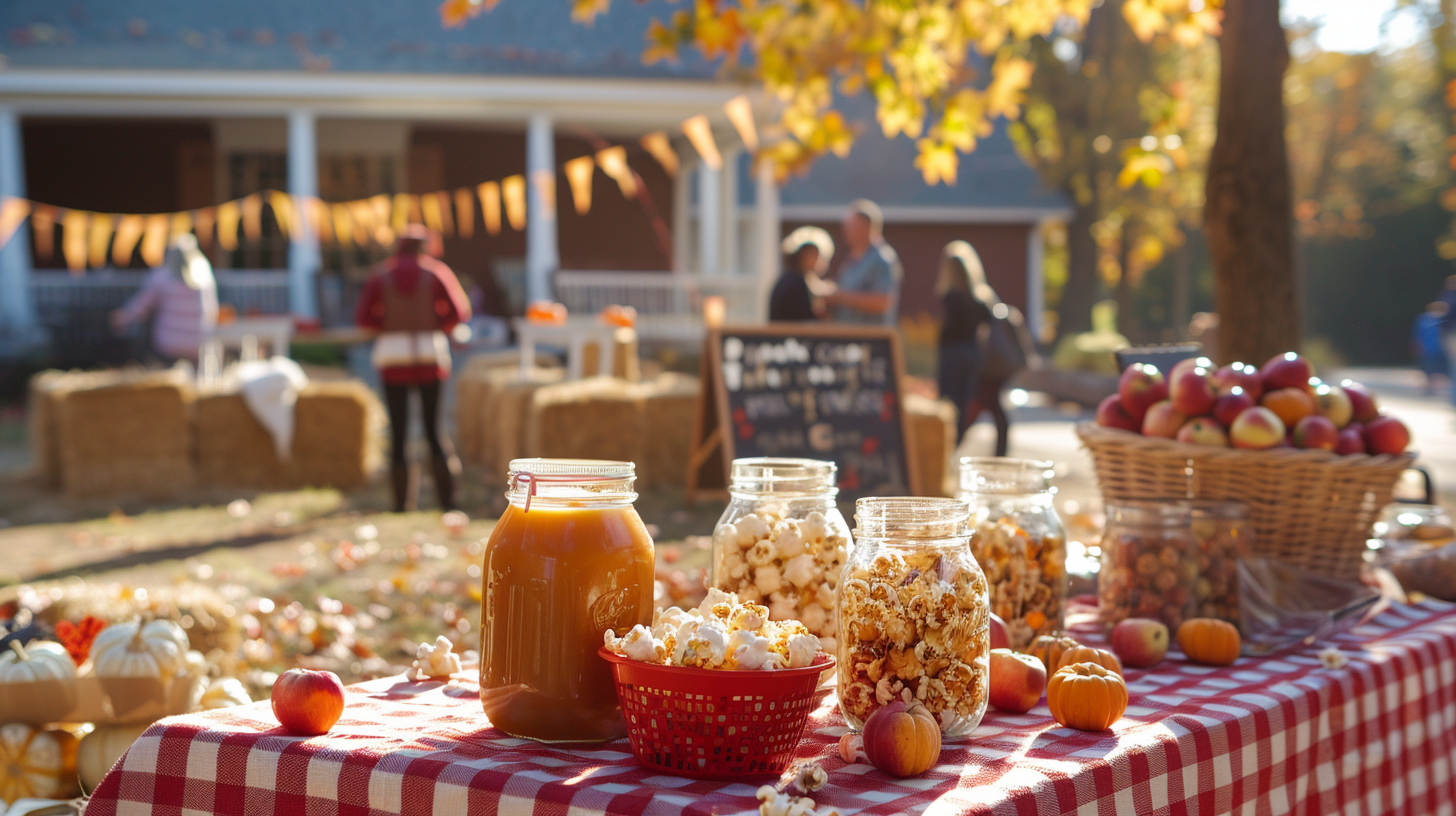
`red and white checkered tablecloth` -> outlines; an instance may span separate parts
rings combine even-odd
[[[990,711],[970,740],[945,746],[938,766],[920,778],[894,780],[863,764],[846,766],[837,755],[837,738],[846,731],[832,694],[815,710],[798,755],[820,760],[830,780],[814,799],[845,814],[1143,814],[1150,813],[1451,814],[1456,805],[1456,605],[1397,606],[1334,640],[1350,660],[1341,670],[1324,669],[1314,647],[1216,669],[1192,665],[1175,654],[1153,671],[1128,671],[1131,702],[1125,717],[1108,732],[1084,733],[1056,726],[1044,704],[1019,717]],[[756,813],[755,783],[722,784],[656,774],[636,766],[626,741],[575,750],[511,738],[490,727],[482,714],[475,685],[463,677],[448,685],[387,678],[350,687],[344,717],[327,736],[307,739],[282,733],[266,703],[164,720],[145,733],[97,788],[85,816],[311,814],[349,816],[396,814],[514,814],[531,815]]]

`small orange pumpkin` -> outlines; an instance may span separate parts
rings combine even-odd
[[[942,738],[939,724],[934,715],[921,703],[897,701],[876,709],[865,722],[863,730],[863,750],[869,762],[881,771],[896,777],[912,777],[923,773],[935,765],[941,752]]]
[[[1056,633],[1039,636],[1033,640],[1026,653],[1040,660],[1044,665],[1049,675],[1056,671],[1059,667],[1062,654],[1067,650],[1081,645],[1077,640],[1063,634]]]
[[[1082,645],[1063,650],[1058,663],[1058,670],[1077,663],[1095,663],[1115,673],[1120,676],[1124,676],[1121,661],[1115,654],[1109,651]]]
[[[1176,639],[1186,657],[1196,662],[1213,666],[1227,666],[1235,662],[1241,653],[1241,639],[1238,629],[1228,622],[1214,618],[1192,618],[1183,622],[1177,630]]]
[[[1125,682],[1118,674],[1095,663],[1076,663],[1060,669],[1048,680],[1047,695],[1048,706],[1055,720],[1062,725],[1086,731],[1100,731],[1108,728],[1122,717],[1128,704],[1128,694]]]

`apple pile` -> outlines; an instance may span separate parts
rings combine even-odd
[[[1167,376],[1155,366],[1140,363],[1129,366],[1120,377],[1118,391],[1101,402],[1095,416],[1098,425],[1195,444],[1252,449],[1285,447],[1328,450],[1340,454],[1400,454],[1410,443],[1409,429],[1399,420],[1381,412],[1372,393],[1365,386],[1347,379],[1336,385],[1320,382],[1306,358],[1292,352],[1273,357],[1261,369],[1238,362],[1215,369],[1210,359],[1201,357],[1178,362]]]

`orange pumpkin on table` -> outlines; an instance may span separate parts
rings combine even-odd
[[[1123,668],[1120,660],[1113,652],[1088,646],[1079,645],[1062,651],[1057,667],[1059,669],[1079,663],[1096,663],[1104,668],[1114,672],[1119,676],[1123,676]]]
[[[1128,694],[1125,682],[1119,675],[1095,663],[1077,663],[1058,670],[1048,682],[1047,693],[1048,706],[1055,720],[1062,725],[1085,731],[1100,731],[1108,728],[1122,717],[1128,704]]]
[[[525,316],[528,322],[549,325],[563,325],[567,322],[568,313],[564,304],[548,301],[534,301],[528,305]]]
[[[1186,657],[1196,662],[1213,666],[1227,666],[1235,662],[1241,653],[1241,639],[1237,628],[1228,622],[1213,618],[1193,618],[1183,622],[1177,630],[1176,639]]]
[[[1049,675],[1059,668],[1062,654],[1069,649],[1081,646],[1079,642],[1068,636],[1060,634],[1039,635],[1030,645],[1026,653],[1040,660],[1046,668]]]

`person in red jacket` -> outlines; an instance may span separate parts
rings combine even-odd
[[[400,235],[395,252],[367,282],[357,305],[356,324],[377,331],[372,359],[381,376],[390,423],[390,450],[391,478],[395,512],[403,512],[414,504],[412,471],[406,451],[409,422],[409,391],[418,390],[423,414],[423,426],[431,457],[431,467],[439,502],[444,510],[454,509],[454,478],[460,467],[447,438],[438,430],[441,383],[449,377],[451,362],[448,333],[471,319],[470,306],[452,269],[425,252],[430,234],[420,225],[411,225]]]

